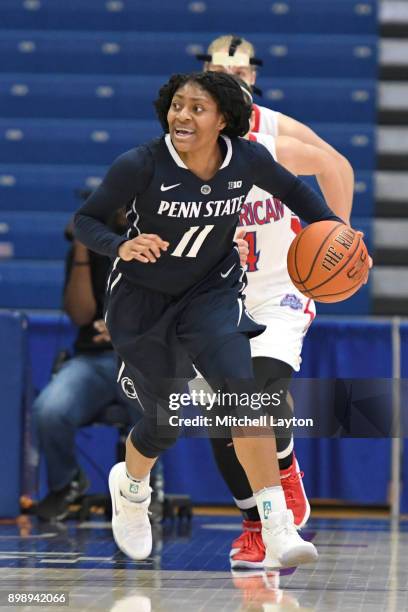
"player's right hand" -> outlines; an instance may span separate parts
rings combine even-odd
[[[121,244],[118,250],[119,257],[125,261],[130,261],[135,259],[143,263],[156,262],[161,255],[160,250],[166,251],[170,243],[162,240],[157,234],[142,234]]]
[[[368,282],[370,270],[372,269],[373,265],[373,260],[369,254],[368,257],[368,268],[365,275],[364,279],[362,282],[363,285],[367,284]],[[364,233],[361,231],[357,231],[357,234],[359,234],[363,240],[364,237]]]

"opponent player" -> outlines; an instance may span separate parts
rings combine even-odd
[[[178,380],[194,378],[193,364],[210,381],[233,395],[257,391],[252,370],[249,339],[265,329],[248,316],[242,300],[243,276],[233,239],[240,208],[254,183],[282,199],[307,222],[329,219],[340,221],[317,194],[277,164],[263,145],[236,138],[247,133],[251,109],[238,82],[228,74],[200,73],[188,75],[174,75],[160,91],[156,107],[162,126],[169,134],[126,153],[116,160],[100,185],[77,214],[75,224],[78,238],[92,250],[115,258],[109,280],[106,319],[112,342],[123,361],[118,378],[135,392],[144,410],[143,417],[132,431],[127,442],[126,462],[113,466],[109,479],[113,508],[113,534],[120,549],[134,559],[144,559],[151,553],[152,542],[148,511],[150,500],[149,474],[159,454],[174,443],[180,431],[170,425],[168,417],[169,393],[184,391]],[[235,452],[246,473],[260,511],[266,550],[265,564],[269,567],[284,567],[315,560],[318,554],[313,545],[302,540],[295,529],[292,512],[287,510],[279,474],[274,437],[256,437],[256,427],[232,428]],[[129,228],[126,236],[120,236],[110,231],[106,224],[113,210],[126,205]]]
[[[247,304],[267,327],[267,333],[257,341],[251,342],[258,382],[273,385],[279,379],[287,383],[293,370],[299,370],[301,350],[304,336],[315,315],[314,304],[297,291],[291,282],[286,269],[286,257],[289,246],[300,226],[300,222],[287,211],[278,204],[274,216],[265,210],[267,203],[275,201],[261,189],[260,193],[251,193],[241,216],[241,224],[251,230],[246,237],[250,247],[248,270]],[[309,128],[294,119],[270,109],[253,104],[252,131],[265,133],[280,140],[278,144],[280,163],[295,173],[304,174],[315,174],[321,189],[332,209],[348,223],[352,205],[354,178],[351,166],[345,158]],[[261,567],[264,553],[258,510],[231,444],[224,444],[222,439],[211,439],[217,464],[244,518],[242,535],[232,543],[231,562],[234,567]],[[232,35],[216,38],[209,46],[207,55],[197,57],[205,60],[205,69],[233,74],[254,88],[256,80],[256,66],[263,63],[255,57],[254,47],[249,41]],[[295,458],[293,436],[276,438],[281,479],[288,507],[292,510],[297,528],[304,526],[310,516],[310,507],[302,482],[303,475]],[[287,406],[288,414],[282,416],[290,417],[291,409]],[[256,210],[262,211],[260,218],[256,216]],[[263,312],[258,312],[262,304]]]
[[[246,237],[249,247],[247,262],[248,285],[246,289],[246,305],[256,320],[266,325],[266,331],[258,337],[251,339],[251,351],[255,376],[259,386],[266,392],[272,394],[277,388],[286,392],[293,371],[299,371],[301,360],[300,356],[304,337],[315,316],[314,302],[300,293],[291,281],[287,271],[286,256],[290,245],[297,233],[301,229],[300,220],[278,199],[254,185],[241,210],[239,225],[246,230]],[[244,515],[244,533],[233,542],[230,557],[232,568],[263,568],[265,551],[261,535],[261,525],[254,498],[250,494],[250,487],[240,464],[236,457],[231,440],[212,437],[211,442],[217,464],[233,495],[236,503]],[[344,198],[340,176],[327,153],[290,137],[279,137],[275,139],[270,135],[250,133],[249,138],[263,144],[271,153],[276,160],[296,174],[320,176],[326,201],[334,211],[341,210]],[[279,457],[281,461],[291,454],[289,466],[280,469],[282,484],[288,506],[294,514],[297,527],[304,526],[311,511],[304,490],[301,496],[296,495],[298,487],[302,487],[301,474],[293,452],[293,439],[277,431],[277,446],[284,448]],[[288,417],[291,409],[286,403],[277,417]]]
[[[254,113],[252,131],[268,134],[274,136],[290,136],[321,149],[327,152],[332,158],[341,177],[345,194],[344,211],[342,218],[349,218],[352,206],[354,190],[354,175],[352,167],[348,160],[334,148],[320,137],[308,126],[289,116],[266,107],[253,104]],[[254,93],[262,93],[255,86],[257,75],[257,66],[262,66],[263,61],[255,57],[255,48],[248,40],[232,35],[225,35],[215,39],[211,42],[206,55],[197,55],[198,59],[205,60],[204,69],[214,71],[226,72],[234,75],[242,79],[253,89]]]

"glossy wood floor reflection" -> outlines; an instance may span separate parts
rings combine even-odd
[[[408,524],[404,522],[394,529],[387,520],[347,520],[319,519],[311,520],[305,535],[317,545],[320,555],[318,564],[280,573],[257,571],[230,572],[228,558],[230,542],[239,532],[240,522],[236,516],[195,516],[192,523],[166,524],[163,529],[156,529],[154,551],[151,559],[142,563],[130,562],[118,551],[111,537],[110,525],[101,521],[79,524],[72,522],[57,526],[41,525],[29,519],[22,520],[19,524],[0,525],[0,610],[36,610],[138,612],[262,611],[311,610],[322,612],[399,612],[408,610]],[[69,592],[69,606],[6,606],[8,592]]]

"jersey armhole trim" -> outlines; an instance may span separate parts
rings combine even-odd
[[[260,124],[260,111],[259,107],[255,104],[253,104],[253,109],[255,117],[254,125],[252,131],[255,132],[259,132]]]

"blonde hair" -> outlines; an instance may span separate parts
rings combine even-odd
[[[225,50],[229,50],[232,41],[236,38],[240,38],[242,42],[237,47],[241,53],[245,53],[252,59],[255,55],[255,50],[254,46],[250,42],[243,38],[232,35],[225,35],[217,38],[212,41],[209,46],[207,52],[211,55],[215,52]]]

